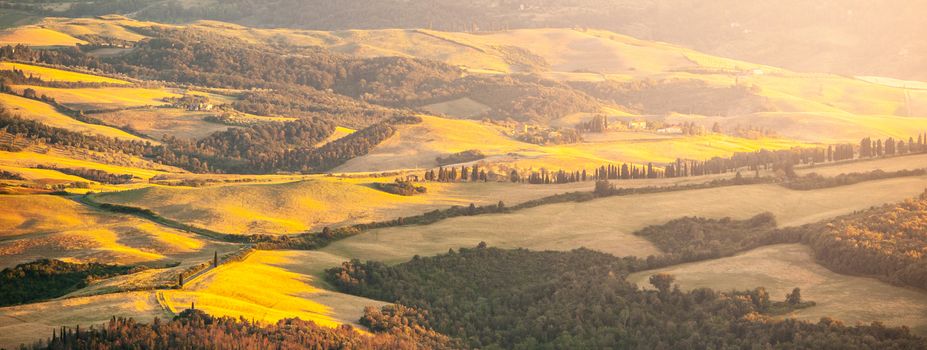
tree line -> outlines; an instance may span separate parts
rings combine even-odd
[[[859,146],[848,144],[830,145],[826,148],[798,148],[772,151],[764,149],[754,152],[739,152],[727,158],[717,157],[702,161],[678,159],[674,163],[664,164],[650,162],[643,164],[609,164],[603,165],[588,173],[586,169],[569,171],[562,170],[552,171],[545,169],[529,172],[512,169],[508,175],[508,181],[515,183],[544,184],[560,184],[585,181],[673,178],[712,175],[736,172],[743,170],[757,171],[761,169],[766,170],[783,171],[785,176],[796,177],[792,169],[796,165],[811,165],[857,159],[894,156],[927,152],[927,134],[920,134],[916,140],[911,136],[907,142],[890,138],[884,141],[884,145],[893,144],[897,146],[890,148],[882,146],[883,140],[873,141],[869,138],[863,139]],[[448,177],[440,177],[434,181],[449,182],[457,181]]]
[[[62,327],[53,331],[51,337],[22,348],[37,350],[67,350],[154,349],[296,349],[343,349],[374,350],[455,349],[454,343],[446,337],[415,324],[388,324],[387,328],[373,334],[362,334],[349,325],[344,325],[334,328],[320,326],[311,321],[289,318],[270,324],[252,322],[242,318],[222,317],[213,317],[194,307],[183,311],[171,320],[166,321],[156,318],[149,324],[141,323],[131,318],[113,317],[108,323],[81,328]]]
[[[40,165],[36,168],[43,169],[54,170],[66,174],[76,176],[99,183],[115,185],[131,183],[134,178],[132,174],[112,174],[98,169],[78,168],[69,168],[46,166]]]

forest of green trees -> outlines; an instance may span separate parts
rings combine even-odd
[[[761,287],[748,291],[720,292],[702,288],[685,293],[672,283],[672,276],[660,275],[650,280],[656,291],[642,290],[625,280],[632,264],[627,259],[583,249],[566,252],[540,252],[487,248],[482,243],[478,248],[453,251],[434,257],[415,257],[411,261],[394,266],[373,262],[351,261],[326,272],[328,281],[344,292],[400,304],[421,311],[420,315],[435,331],[458,339],[470,348],[541,349],[625,348],[629,349],[726,348],[763,347],[805,349],[890,348],[914,348],[923,345],[924,339],[913,335],[905,328],[889,328],[880,324],[848,326],[827,317],[816,323],[788,319],[779,321],[768,315],[774,299]],[[803,302],[796,291],[783,303],[797,306]]]
[[[96,263],[82,264],[69,263],[58,260],[41,259],[34,262],[22,264],[0,271],[0,306],[16,305],[58,297],[81,288],[95,280],[107,278],[136,271],[133,267],[100,264]]]

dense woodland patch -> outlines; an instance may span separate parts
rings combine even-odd
[[[722,292],[702,288],[685,293],[674,286],[672,276],[659,275],[650,280],[657,291],[644,291],[624,279],[633,267],[633,258],[620,258],[583,249],[566,252],[537,252],[488,248],[481,246],[475,249],[462,249],[434,257],[419,258],[394,266],[373,262],[352,261],[327,271],[328,280],[342,291],[377,299],[396,302],[425,312],[424,319],[437,331],[459,339],[472,348],[532,349],[636,348],[749,348],[757,345],[781,348],[916,348],[924,345],[924,339],[914,336],[905,328],[888,328],[878,324],[850,327],[828,318],[816,323],[771,319],[768,314],[774,302],[762,287],[751,291]],[[370,310],[362,321],[373,325],[380,314],[374,310]],[[795,306],[801,303],[800,297],[794,295],[790,299]]]
[[[195,309],[187,309],[170,321],[162,321],[156,318],[151,324],[139,323],[135,320],[115,317],[107,324],[74,329],[65,327],[55,331],[50,338],[26,348],[51,350],[62,349],[179,349],[366,349],[454,349],[455,345],[446,337],[435,333],[415,324],[392,324],[373,335],[364,335],[347,325],[336,328],[323,327],[312,322],[298,319],[285,319],[273,324],[256,324],[246,320],[227,317],[215,318]]]
[[[82,264],[69,263],[58,260],[43,259],[34,262],[18,265],[12,268],[7,268],[0,271],[0,306],[16,305],[58,297],[87,286],[90,282],[128,273],[133,270],[133,267],[101,264],[96,263]]]

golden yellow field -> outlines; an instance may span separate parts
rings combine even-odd
[[[517,203],[573,189],[590,189],[592,183],[549,186],[515,185],[504,183],[472,184],[451,184],[427,183],[428,193],[410,197],[390,194],[371,188],[370,183],[377,181],[392,181],[392,178],[371,178],[349,179],[318,176],[304,181],[262,184],[233,184],[199,188],[173,187],[153,187],[135,190],[94,195],[96,201],[148,208],[166,217],[221,232],[241,234],[266,233],[272,234],[299,233],[324,227],[393,219],[402,216],[416,215],[430,210],[447,208],[453,205],[468,206],[471,202],[480,205],[495,204],[502,200],[508,203]]]
[[[8,45],[25,44],[31,46],[73,46],[79,44],[87,44],[87,42],[81,40],[60,32],[39,27],[32,26],[28,26],[0,31],[0,45]]]
[[[927,292],[889,285],[876,279],[850,276],[835,273],[816,263],[809,247],[798,244],[788,244],[763,247],[731,257],[674,266],[662,269],[636,273],[629,276],[629,280],[643,287],[651,288],[647,281],[650,275],[657,273],[669,273],[676,277],[676,281],[684,290],[705,287],[720,290],[745,290],[763,286],[770,294],[772,299],[781,300],[795,287],[799,287],[804,300],[813,301],[818,305],[791,313],[787,317],[816,322],[823,317],[831,317],[842,321],[849,325],[859,322],[867,324],[878,320],[889,326],[910,326],[915,333],[927,334]]]
[[[168,228],[133,216],[108,213],[95,210],[63,197],[44,195],[0,195],[0,256],[0,266],[7,267],[41,258],[57,258],[70,261],[130,264],[147,263],[152,264],[193,258],[199,262],[209,260],[212,256],[213,251],[226,244],[209,241],[197,235]]]
[[[123,84],[127,85],[132,83],[122,80],[95,75],[39,66],[10,62],[0,62],[0,70],[19,70],[24,72],[27,76],[31,75],[39,78],[45,81],[72,82],[98,83],[119,84]]]
[[[11,87],[20,94],[27,88],[35,90],[38,96],[45,95],[55,98],[57,102],[72,108],[82,110],[107,109],[117,109],[133,107],[165,105],[163,99],[167,97],[180,97],[180,95],[165,89],[128,88],[107,87],[103,88],[83,88],[69,89],[19,85],[15,85]]]
[[[195,303],[196,308],[215,316],[245,317],[246,319],[267,322],[275,322],[279,319],[297,317],[304,320],[310,320],[320,325],[332,327],[342,324],[356,324],[362,315],[364,306],[382,306],[383,302],[376,301],[321,289],[317,277],[309,274],[304,266],[319,262],[318,253],[305,251],[257,251],[243,261],[226,264],[186,284],[182,290],[167,290],[159,292],[172,312],[179,312]],[[337,261],[324,261],[328,264],[337,264]]]
[[[37,121],[52,127],[62,128],[81,133],[92,134],[117,138],[125,140],[144,141],[146,140],[115,128],[99,125],[90,124],[79,121],[61,113],[51,106],[45,103],[8,94],[0,94],[0,103],[15,115],[18,115],[24,118]]]

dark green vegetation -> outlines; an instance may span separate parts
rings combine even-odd
[[[734,254],[763,244],[763,239],[769,240],[766,236],[777,227],[775,217],[770,213],[764,213],[747,220],[733,220],[729,218],[724,218],[719,220],[694,217],[687,217],[673,220],[661,225],[650,226],[634,233],[647,239],[666,253],[658,258],[648,258],[648,263],[653,264],[660,260],[672,261],[673,264],[717,258]]]
[[[195,309],[187,309],[167,323],[156,318],[152,324],[139,323],[134,320],[114,317],[108,324],[73,329],[64,327],[54,332],[51,338],[26,348],[55,350],[60,349],[85,349],[89,350],[130,349],[285,349],[446,349],[454,348],[448,338],[430,331],[416,324],[390,324],[389,328],[371,336],[361,334],[348,325],[335,328],[319,326],[312,322],[295,319],[285,319],[273,324],[256,324],[246,320],[227,317],[215,318]]]
[[[94,263],[84,264],[69,263],[57,260],[42,259],[34,262],[18,265],[13,268],[7,268],[0,271],[0,306],[16,305],[53,298],[59,297],[84,287],[90,282],[132,272],[134,268],[129,266],[119,266]]]
[[[923,346],[924,339],[914,336],[905,328],[887,328],[879,324],[849,327],[828,318],[814,323],[791,320],[778,321],[768,317],[772,307],[801,306],[799,294],[776,305],[762,287],[751,291],[722,292],[702,288],[685,293],[673,286],[672,276],[658,275],[651,281],[657,291],[643,291],[624,279],[634,268],[634,258],[620,258],[583,249],[566,252],[539,252],[486,248],[482,245],[475,249],[463,249],[435,257],[415,259],[396,266],[388,266],[381,263],[352,261],[326,272],[328,280],[343,291],[381,300],[392,301],[426,312],[423,317],[434,330],[458,339],[471,348],[547,349],[622,348],[628,349],[725,348],[744,348],[759,347],[819,349],[870,348],[915,348]],[[368,317],[378,318],[377,312],[368,312]]]
[[[4,170],[0,170],[0,179],[7,180],[24,180],[26,179],[19,174],[13,172],[9,172]]]
[[[108,173],[104,171],[96,169],[76,168],[46,167],[40,166],[37,168],[54,170],[66,174],[81,177],[93,181],[106,184],[125,184],[130,183],[133,179],[133,175],[125,174],[119,175]]]
[[[427,192],[427,188],[423,186],[417,186],[413,183],[408,181],[403,181],[398,179],[392,183],[382,183],[378,182],[373,184],[373,187],[377,189],[388,193],[405,196],[412,196],[418,194],[423,194]]]
[[[439,166],[445,166],[455,164],[466,163],[481,160],[485,158],[485,155],[479,150],[467,150],[460,152],[455,153],[442,157],[437,157],[436,161]]]
[[[918,176],[927,175],[927,170],[923,169],[915,170],[903,170],[891,172],[887,172],[880,170],[876,170],[866,173],[857,173],[841,174],[834,177],[825,177],[815,173],[791,179],[782,185],[795,190],[810,190],[850,185],[866,181],[903,177]]]

